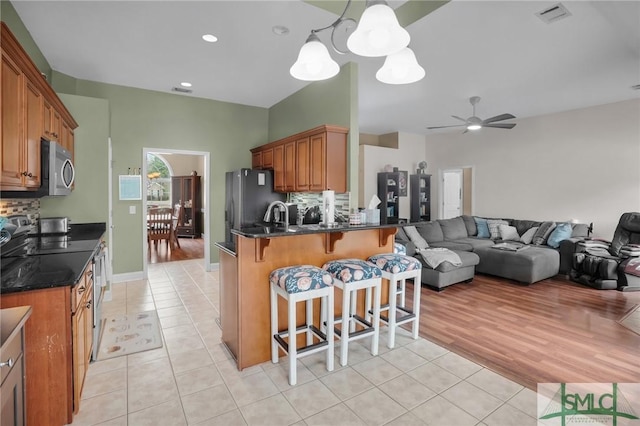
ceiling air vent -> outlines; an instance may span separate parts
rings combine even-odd
[[[632,90],[640,90],[640,84],[635,85],[631,86]]]
[[[571,16],[571,14],[562,3],[558,3],[554,5],[535,14],[544,22],[548,24]]]
[[[193,91],[193,90],[180,87],[174,87],[170,90],[181,93],[192,93]]]

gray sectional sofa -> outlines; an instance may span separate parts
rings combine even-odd
[[[461,266],[455,267],[446,262],[433,269],[428,266],[420,255],[416,253],[415,246],[403,228],[399,228],[395,240],[407,247],[407,254],[413,255],[423,262],[422,283],[433,288],[440,289],[458,282],[472,280],[474,272],[502,277],[526,284],[530,284],[560,274],[569,274],[576,243],[588,236],[589,225],[564,222],[484,218],[472,216],[460,216],[455,218],[411,224],[426,241],[430,247],[440,247],[450,249],[458,254],[462,262]],[[527,248],[516,251],[500,250],[493,246],[503,242],[511,242]]]

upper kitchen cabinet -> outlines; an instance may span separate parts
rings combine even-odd
[[[269,169],[274,169],[274,187],[277,192],[318,192],[329,189],[338,192],[347,192],[347,140],[348,128],[324,125],[319,127],[252,149],[252,164],[254,168]],[[258,168],[256,158],[262,159]],[[266,159],[271,162],[268,167]]]
[[[61,101],[15,38],[3,21],[0,25],[0,46],[2,61],[0,76],[2,91],[0,98],[0,107],[2,123],[2,130],[0,134],[0,150],[2,154],[0,169],[1,180],[0,189],[8,191],[27,191],[39,189],[41,182],[41,164],[40,153],[41,139],[57,141],[73,153],[74,139],[73,131],[78,125]]]

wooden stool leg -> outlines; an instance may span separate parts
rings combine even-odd
[[[412,330],[413,334],[413,339],[417,339],[419,336],[420,304],[421,287],[420,275],[413,278],[413,290],[414,294],[413,301],[413,310],[415,317]]]
[[[373,314],[373,319],[372,323],[374,327],[374,333],[372,339],[371,350],[371,354],[375,356],[378,354],[379,339],[380,319],[380,312],[381,288],[381,284],[382,280],[380,279],[374,289]]]
[[[389,300],[388,323],[388,348],[393,349],[395,345],[396,314],[397,304],[397,293],[396,295],[397,282],[392,275],[389,279]]]
[[[290,298],[288,302],[288,344],[289,352],[288,350],[289,360],[289,382],[293,387],[297,382],[297,345],[296,322],[296,305],[295,298]]]
[[[350,292],[346,287],[343,289],[342,312],[341,337],[340,335],[341,343],[341,349],[340,360],[341,366],[346,366],[348,359],[348,346],[350,323],[350,305],[351,307],[350,298]]]
[[[274,337],[278,332],[278,296],[272,284],[270,284],[270,291],[271,313],[271,357],[273,363],[278,363],[279,354],[279,350],[278,346]]]
[[[327,371],[333,371],[334,369],[334,303],[334,292],[332,288],[326,297],[327,301],[327,309],[328,313],[326,317],[327,321],[326,333],[328,345],[327,353],[326,364]]]

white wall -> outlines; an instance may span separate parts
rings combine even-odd
[[[429,164],[428,172],[436,176],[438,170],[467,166],[474,166],[474,215],[540,220],[566,220],[577,219],[582,222],[594,222],[594,235],[610,239],[621,214],[628,211],[640,211],[640,99],[518,120],[513,130],[483,129],[476,133],[457,132],[426,136],[426,160]],[[432,179],[432,218],[437,214],[438,179]],[[418,156],[403,146],[398,156],[409,161]],[[390,162],[381,157],[374,167]]]
[[[162,157],[171,165],[174,175],[179,176],[185,176],[190,175],[192,171],[196,170],[198,175],[204,176],[204,168],[203,166],[204,156],[175,154],[167,155],[166,154]]]
[[[360,145],[360,165],[361,177],[360,190],[358,202],[358,207],[367,207],[373,195],[377,195],[377,173],[384,171],[384,166],[389,164],[403,171],[408,171],[409,175],[416,173],[418,163],[426,159],[424,136],[400,132],[398,136],[398,149],[366,145]],[[409,219],[410,215],[410,209],[409,196],[400,198],[400,217]],[[429,166],[426,173],[430,173],[431,167]]]

